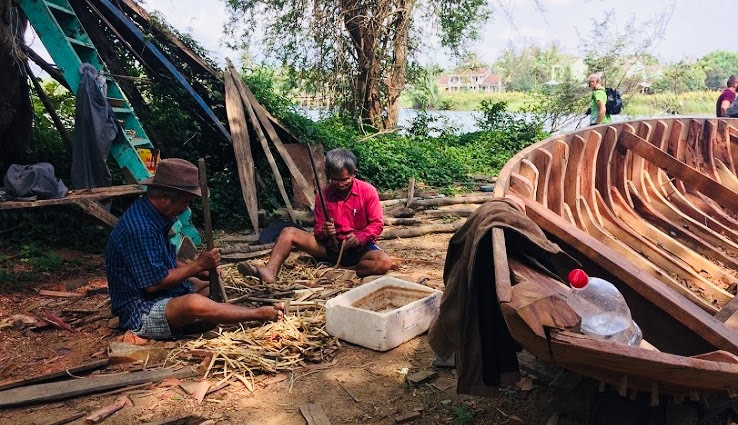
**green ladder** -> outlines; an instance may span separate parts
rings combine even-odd
[[[113,143],[111,150],[112,155],[121,168],[127,169],[136,180],[140,181],[151,176],[143,161],[135,148],[154,148],[140,122],[119,86],[108,71],[78,18],[67,0],[20,0],[20,6],[56,64],[75,93],[81,78],[79,71],[80,64],[91,63],[107,79],[107,99],[125,134],[125,143]],[[188,237],[196,244],[201,244],[200,236],[191,222],[191,212],[189,209],[182,214],[172,228],[174,232],[170,240],[178,249],[181,244],[183,235]]]

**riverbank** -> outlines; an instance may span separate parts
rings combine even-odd
[[[625,105],[623,113],[632,116],[649,116],[670,114],[689,115],[698,115],[713,114],[715,109],[715,102],[720,93],[713,91],[700,91],[677,94],[673,93],[665,93],[649,95],[638,94],[631,96],[624,96],[623,100]],[[509,112],[519,112],[525,110],[526,106],[536,101],[536,94],[521,92],[487,93],[471,92],[460,92],[458,93],[447,93],[443,95],[445,103],[450,106],[449,110],[456,111],[473,111],[478,110],[481,101],[487,99],[497,102],[507,102]],[[412,104],[409,99],[403,98],[402,108],[411,108]]]

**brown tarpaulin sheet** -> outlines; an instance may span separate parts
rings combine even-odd
[[[559,278],[566,275],[572,268],[579,267],[578,263],[547,238],[541,229],[509,200],[495,200],[482,205],[453,236],[449,243],[444,269],[445,290],[442,298],[439,317],[434,321],[429,331],[429,343],[439,358],[447,358],[455,352],[458,376],[457,393],[484,396],[490,395],[503,376],[517,376],[518,365],[516,352],[521,349],[510,335],[500,310],[495,289],[495,280],[492,253],[492,229],[497,226],[504,230],[508,257],[516,257],[530,266]]]

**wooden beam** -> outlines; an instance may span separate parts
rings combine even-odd
[[[60,137],[71,154],[73,147],[72,140],[70,134],[64,126],[49,97],[45,92],[43,88],[33,73],[31,67],[26,63],[25,65],[26,71],[33,84],[35,90],[44,107],[49,114],[55,127],[58,132]]]
[[[47,381],[60,378],[67,377],[71,374],[75,375],[86,372],[105,367],[109,364],[109,359],[106,359],[94,361],[93,362],[54,372],[48,373],[10,382],[0,385],[0,391],[21,386],[24,386],[32,384],[36,384]]]
[[[252,105],[257,102],[250,102],[246,91],[247,89],[245,85],[241,79],[236,77],[235,71],[232,69],[232,65],[229,64],[229,69],[238,89],[243,105],[248,117],[252,124],[256,135],[264,152],[273,174],[279,191],[292,221],[295,222],[295,213],[288,195],[284,186],[284,181],[275,161],[259,121]]]
[[[679,179],[692,189],[699,191],[713,199],[720,199],[725,205],[734,210],[738,210],[738,194],[727,187],[677,159],[665,152],[652,145],[640,137],[630,132],[622,132],[619,139],[620,144],[658,167],[663,169],[670,175]]]
[[[232,65],[228,59],[229,70],[224,74],[225,84],[225,100],[228,119],[237,166],[242,194],[254,232],[258,232],[258,202],[256,194],[256,184],[254,164],[244,110],[231,70]]]
[[[108,225],[113,227],[118,223],[118,218],[112,214],[97,201],[88,199],[84,199],[80,200],[76,200],[73,202],[88,214],[98,219]]]
[[[272,142],[289,170],[292,177],[295,178],[305,197],[310,203],[311,209],[314,208],[315,194],[310,191],[311,186],[307,181],[284,146],[272,124],[275,120],[262,105],[258,103],[248,87],[242,84],[250,104],[253,106],[254,111],[267,133]],[[318,187],[316,190],[320,190]]]
[[[714,317],[721,322],[725,322],[738,311],[738,297],[734,297],[734,298],[724,305],[722,309],[717,313],[716,313]]]
[[[4,201],[0,202],[0,210],[5,209],[11,209],[37,207],[56,205],[72,204],[77,201],[86,200],[99,200],[121,196],[136,195],[143,194],[144,190],[143,186],[135,184],[136,185],[126,185],[96,188],[73,190],[68,192],[67,196],[62,198],[31,201]]]
[[[155,34],[164,38],[178,48],[179,52],[183,53],[186,59],[201,70],[210,74],[219,81],[222,82],[222,78],[219,72],[215,70],[202,58],[173,34],[167,31],[160,26],[152,21],[150,16],[147,11],[140,6],[133,0],[121,0],[118,6],[123,6],[123,10],[132,16],[133,20],[139,23],[146,31],[150,30]]]
[[[114,389],[130,385],[135,385],[148,382],[157,382],[169,378],[185,378],[195,376],[198,372],[192,368],[186,367],[179,370],[168,369],[152,370],[130,373],[101,376],[58,382],[41,384],[11,389],[0,392],[0,408],[5,408],[13,406],[21,406],[38,403],[60,400],[92,393]]]

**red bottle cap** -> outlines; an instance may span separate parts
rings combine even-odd
[[[585,287],[588,283],[589,277],[584,270],[580,269],[574,269],[569,273],[568,278],[570,284],[573,288],[577,289],[581,289]]]

